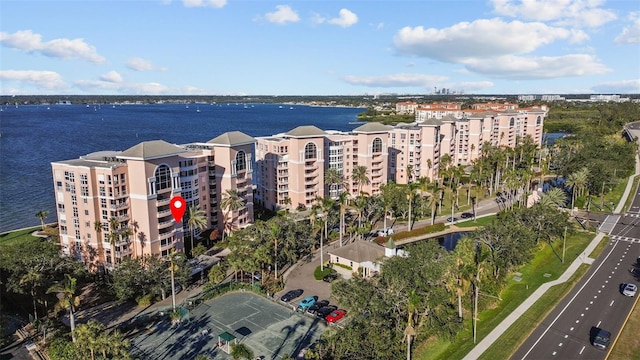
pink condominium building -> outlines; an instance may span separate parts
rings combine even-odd
[[[308,208],[315,203],[317,198],[327,196],[335,198],[343,191],[354,197],[362,191],[372,195],[379,193],[381,185],[389,181],[405,184],[421,177],[438,179],[441,159],[444,154],[449,154],[453,166],[472,164],[481,154],[483,144],[487,142],[494,146],[515,147],[522,138],[530,137],[536,145],[541,146],[543,125],[547,108],[513,108],[509,106],[497,110],[484,108],[462,110],[457,104],[447,103],[416,108],[416,123],[388,126],[377,123],[367,123],[349,132],[325,131],[313,126],[301,126],[282,134],[256,138],[256,190],[254,195],[256,203],[271,210]],[[343,178],[343,184],[325,184],[325,175],[330,168],[336,169]],[[365,166],[368,183],[357,183],[352,176],[358,166]]]
[[[52,167],[62,252],[74,256],[94,269],[104,267],[111,268],[125,257],[139,257],[150,254],[167,256],[173,248],[183,252],[185,240],[189,239],[189,229],[185,217],[181,223],[175,223],[170,208],[170,198],[180,194],[187,203],[187,207],[195,206],[202,210],[207,219],[207,229],[230,230],[237,229],[253,223],[252,165],[253,161],[254,138],[236,131],[223,134],[205,143],[174,145],[161,140],[143,142],[123,151],[104,151],[92,153],[73,160],[53,162]],[[220,203],[226,191],[231,189],[237,190],[244,203],[243,207],[232,213],[220,208]]]

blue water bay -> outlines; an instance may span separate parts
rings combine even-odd
[[[357,115],[364,109],[339,107],[315,107],[302,105],[276,104],[224,104],[91,105],[3,106],[0,115],[0,232],[40,224],[34,213],[43,210],[49,210],[48,222],[56,221],[51,162],[77,158],[88,153],[104,150],[124,150],[143,141],[162,139],[170,143],[181,144],[193,142],[205,142],[227,131],[241,131],[252,136],[264,136],[285,132],[302,125],[314,125],[325,130],[349,131],[357,127]]]

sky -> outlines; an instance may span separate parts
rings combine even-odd
[[[291,1],[247,0],[86,0],[66,1],[0,0],[0,95],[334,95],[427,94],[446,88],[451,93],[480,94],[640,94],[640,0],[295,0]]]

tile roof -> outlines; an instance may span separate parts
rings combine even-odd
[[[314,137],[325,136],[327,133],[315,126],[311,125],[305,126],[299,126],[291,130],[284,135],[294,137]]]
[[[354,129],[353,132],[358,133],[378,133],[387,132],[393,128],[392,126],[385,125],[381,123],[375,122],[369,122]]]
[[[152,141],[148,141],[142,142],[122,152],[117,156],[118,158],[133,159],[140,159],[145,160],[166,157],[186,152],[186,150],[176,145],[167,142],[163,140],[154,140]]]
[[[227,132],[220,135],[219,136],[208,141],[209,144],[221,145],[226,146],[233,146],[251,144],[257,142],[254,138],[239,131],[230,131],[232,132]]]

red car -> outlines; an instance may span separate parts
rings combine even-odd
[[[326,321],[330,322],[331,323],[335,323],[346,315],[346,310],[341,309],[337,309],[325,317]]]

